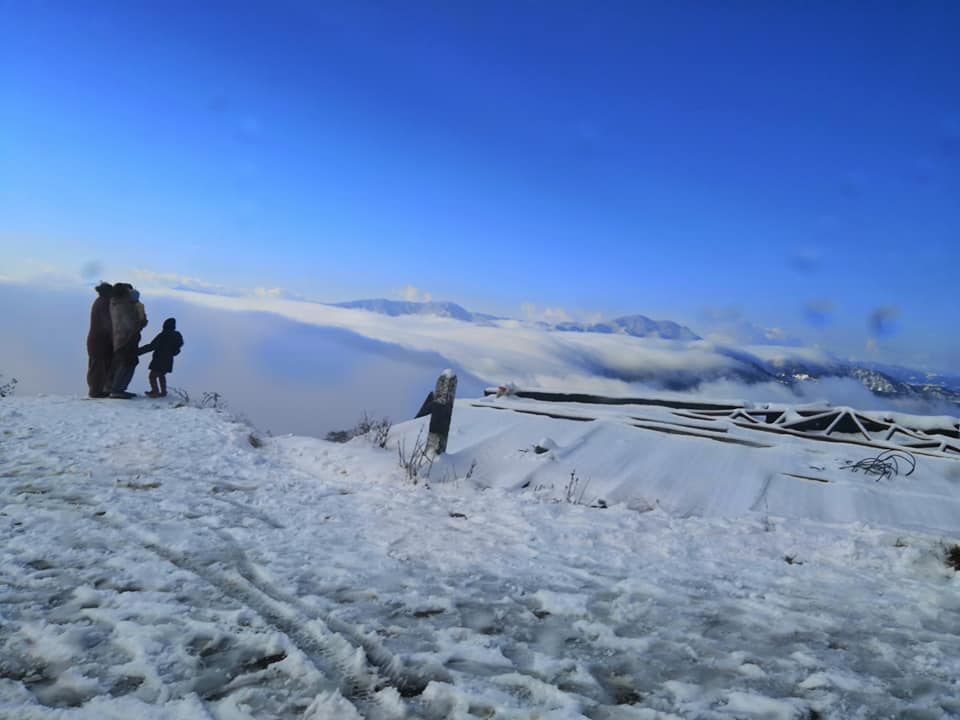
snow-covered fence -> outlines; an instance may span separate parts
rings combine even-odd
[[[506,396],[538,401],[544,409],[538,411],[525,406],[522,412],[557,418],[590,422],[598,416],[583,406],[635,405],[669,408],[679,420],[664,425],[634,424],[639,428],[677,434],[694,434],[721,442],[765,447],[765,444],[712,432],[698,421],[706,420],[713,423],[725,420],[737,428],[777,435],[790,435],[816,441],[861,445],[879,450],[902,451],[914,454],[960,458],[960,419],[947,416],[922,416],[896,412],[862,411],[849,407],[814,404],[799,406],[776,403],[757,405],[750,403],[724,404],[655,398],[627,397],[609,397],[584,394],[512,389],[508,392],[501,392],[501,388],[487,388],[484,395],[499,398]],[[577,404],[577,412],[552,412],[546,409],[552,403],[566,405]],[[633,416],[638,422],[644,418]]]
[[[434,456],[443,454],[446,450],[457,384],[457,377],[453,370],[447,369],[437,379],[432,406],[427,447],[428,452]]]

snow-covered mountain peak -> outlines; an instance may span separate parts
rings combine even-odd
[[[556,324],[555,329],[560,331],[577,332],[588,332],[608,334],[621,334],[636,337],[649,337],[673,340],[699,340],[701,337],[688,328],[671,321],[656,321],[640,314],[636,314],[613,319],[609,322],[589,323],[564,322]]]

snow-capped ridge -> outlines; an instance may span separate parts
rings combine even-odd
[[[699,340],[701,337],[687,327],[671,321],[659,321],[653,320],[641,314],[635,314],[616,318],[607,322],[591,323],[563,322],[555,324],[552,329],[563,332],[587,332],[607,334],[622,334],[634,337],[650,337],[674,340]]]
[[[532,324],[536,327],[563,332],[573,332],[628,335],[634,337],[647,337],[674,340],[699,340],[700,336],[688,328],[672,321],[656,321],[640,313],[616,318],[607,322],[587,323],[570,321],[555,323],[539,321]],[[475,313],[454,302],[428,301],[403,301],[377,298],[331,303],[333,307],[364,310],[392,317],[408,315],[425,315],[451,318],[465,322],[486,324],[506,318],[483,313]]]
[[[365,299],[335,303],[332,306],[348,309],[359,309],[394,317],[406,315],[427,315],[451,318],[465,322],[484,323],[499,319],[495,316],[481,313],[474,313],[453,302],[433,301],[401,301],[378,298],[376,299]]]

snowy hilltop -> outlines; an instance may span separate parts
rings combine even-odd
[[[654,337],[671,340],[701,340],[700,336],[688,328],[671,321],[655,321],[643,315],[637,314],[613,319],[609,322],[589,323],[563,322],[555,325],[554,329],[559,331],[574,332],[586,332],[608,334],[621,334],[636,337]]]
[[[6,397],[0,407],[0,717],[24,719],[443,718],[783,718],[960,717],[960,577],[944,560],[960,531],[960,461],[949,454],[957,418],[922,419],[838,412],[822,432],[819,409],[758,407],[679,410],[664,404],[602,406],[508,396],[457,400],[447,454],[428,465],[400,467],[398,456],[410,457],[428,418],[392,426],[382,448],[368,436],[339,445],[307,437],[265,437],[224,412],[157,400],[95,401],[69,397]],[[880,476],[852,470],[850,464],[876,453],[857,432],[886,437],[883,425],[905,435],[888,441],[914,444],[915,467]],[[753,427],[765,416],[780,428],[774,433]]]
[[[390,300],[382,298],[350,301],[332,304],[333,306],[349,309],[359,309],[394,317],[405,315],[423,315],[450,318],[466,322],[485,323],[499,319],[492,315],[472,312],[453,302],[434,302],[402,301]]]

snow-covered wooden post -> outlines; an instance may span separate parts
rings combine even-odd
[[[446,450],[457,384],[457,377],[452,369],[446,369],[437,380],[434,394],[427,446],[427,450],[433,457],[443,454]]]

